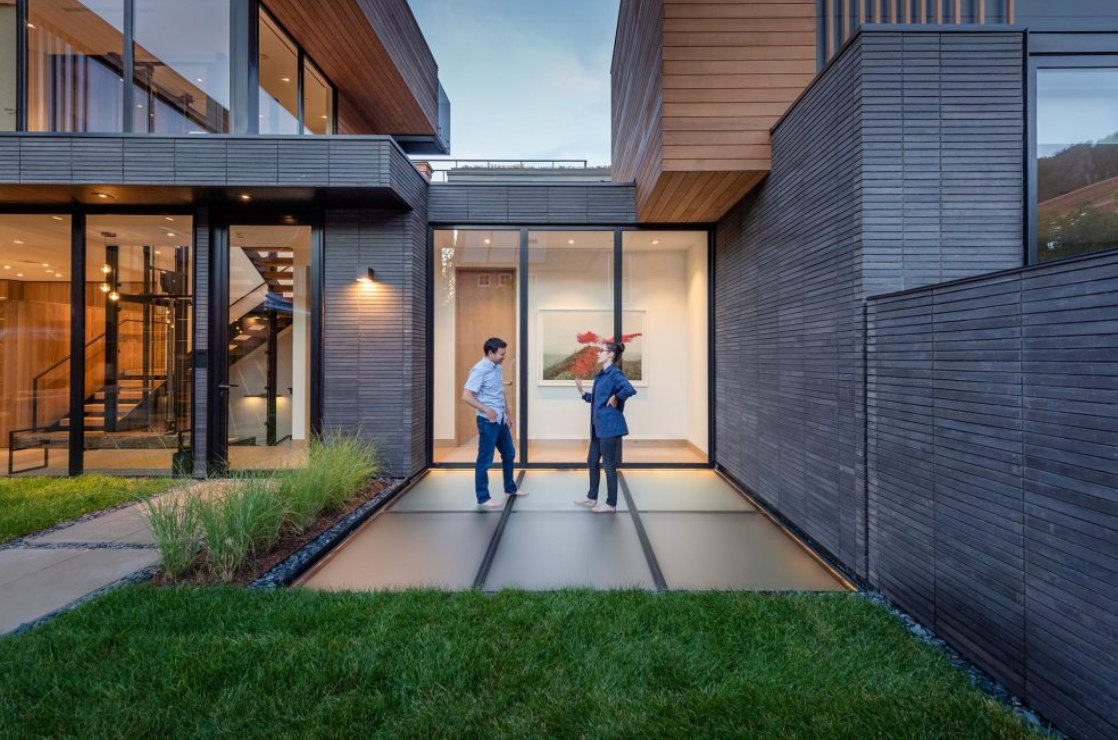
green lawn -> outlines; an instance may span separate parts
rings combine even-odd
[[[35,477],[0,479],[0,542],[24,536],[61,522],[76,518],[84,514],[148,496],[162,491],[175,484],[173,479],[130,479],[91,474],[73,478]]]
[[[964,740],[1037,737],[1003,707],[977,690],[938,653],[912,638],[885,611],[849,594],[778,596],[741,593],[670,593],[566,591],[540,594],[418,591],[386,594],[332,594],[293,590],[273,592],[140,586],[123,589],[29,633],[0,640],[0,724],[5,738],[347,738],[713,738],[832,739],[958,738]]]

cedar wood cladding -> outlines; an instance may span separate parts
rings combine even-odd
[[[1112,660],[1118,649],[1118,425],[1118,254],[1105,254],[870,300],[869,361],[870,579],[889,596],[1002,681],[1073,737],[1104,739],[1118,736],[1118,673]]]
[[[816,70],[816,2],[812,0],[700,2],[677,0],[622,0],[612,68],[613,126],[615,181],[636,181],[640,221],[709,222],[717,219],[763,178],[770,168],[769,128],[811,81]]]
[[[429,221],[440,224],[463,224],[467,223],[490,224],[621,224],[634,222],[634,188],[630,185],[606,184],[531,185],[451,184],[433,184],[429,189]]]
[[[736,207],[718,224],[715,262],[716,410],[718,463],[859,576],[874,575],[867,560],[863,334],[863,297],[1022,265],[1023,46],[1021,33],[895,33],[868,31],[855,40],[809,90],[773,133],[773,172],[757,191]],[[976,94],[987,83],[994,93]]]

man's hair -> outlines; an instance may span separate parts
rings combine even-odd
[[[483,351],[486,356],[497,352],[499,349],[507,347],[507,343],[501,339],[496,337],[492,337],[487,339],[483,346]]]

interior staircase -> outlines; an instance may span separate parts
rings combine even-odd
[[[151,376],[146,386],[143,378],[138,378],[125,376],[117,380],[116,394],[117,402],[115,431],[124,431],[146,427],[149,414],[145,413],[161,398],[166,388],[166,376]],[[109,386],[102,386],[85,400],[83,424],[87,430],[101,431],[105,429],[107,416],[106,407],[110,390]],[[58,421],[59,428],[68,429],[70,425],[70,418],[68,414]]]

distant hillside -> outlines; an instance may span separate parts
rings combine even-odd
[[[1103,180],[1118,177],[1118,131],[1095,143],[1074,145],[1053,156],[1038,159],[1038,202],[1043,202]]]

